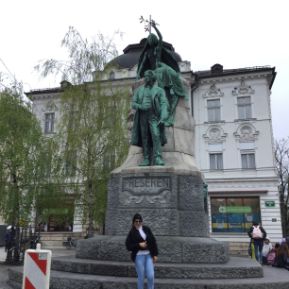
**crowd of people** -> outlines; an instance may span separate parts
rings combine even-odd
[[[274,248],[270,240],[267,236],[267,234],[263,227],[256,222],[254,222],[248,233],[250,240],[249,248],[248,252],[252,259],[256,259],[260,264],[265,265],[271,265],[275,267],[284,268],[289,269],[289,238],[284,238],[279,242],[275,242]]]

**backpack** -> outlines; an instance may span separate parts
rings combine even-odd
[[[274,249],[273,249],[268,253],[267,258],[267,264],[271,265],[274,264],[275,259],[276,255],[276,253]]]
[[[259,238],[263,238],[263,234],[260,228],[260,226],[254,227],[256,226],[253,226],[252,237],[257,239]]]

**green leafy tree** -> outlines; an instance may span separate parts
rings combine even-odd
[[[16,227],[16,247],[14,256],[16,263],[19,256],[19,247],[20,243],[19,228],[31,221],[31,212],[33,205],[34,195],[35,189],[34,185],[39,183],[35,181],[42,136],[38,121],[32,113],[30,109],[17,94],[14,90],[5,89],[0,92],[0,200],[0,213],[6,222]]]
[[[62,176],[61,178],[62,161],[61,156],[59,152],[58,141],[53,137],[46,137],[43,135],[41,139],[41,146],[39,149],[37,157],[35,160],[34,178],[31,184],[31,188],[33,188],[33,202],[34,218],[35,230],[40,230],[37,224],[43,223],[47,223],[49,216],[49,208],[54,208],[62,204],[60,202],[65,202],[66,198],[65,190],[63,189]]]
[[[88,235],[92,236],[95,224],[103,225],[105,212],[107,183],[110,171],[121,164],[127,154],[128,146],[126,125],[129,103],[129,93],[126,87],[117,87],[109,82],[104,82],[100,80],[101,73],[110,59],[117,55],[115,47],[112,40],[108,40],[102,35],[98,35],[98,40],[90,43],[79,34],[74,28],[70,27],[62,42],[69,52],[69,60],[65,62],[53,60],[46,60],[36,68],[41,71],[43,76],[60,73],[66,82],[66,87],[61,97],[61,118],[58,124],[58,133],[63,163],[63,173],[67,190],[75,193],[80,197],[79,202],[82,206],[83,219],[88,225]]]
[[[0,185],[1,200],[0,207],[1,212],[7,222],[17,225],[21,218],[26,219],[26,214],[30,210],[29,205],[31,200],[28,188],[33,181],[34,176],[35,160],[37,157],[37,150],[40,145],[41,133],[38,122],[29,109],[23,103],[21,99],[14,96],[7,92],[2,92],[0,96],[0,175],[1,180]]]

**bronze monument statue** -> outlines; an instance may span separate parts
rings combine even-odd
[[[162,99],[162,103],[166,102],[165,108],[158,108],[159,111],[165,110],[168,112],[161,116],[161,123],[155,126],[155,120],[151,120],[150,117],[158,115],[160,112],[146,113],[146,121],[139,122],[139,114],[143,115],[145,110],[139,107],[144,107],[142,102],[145,97],[139,95],[148,94],[148,90],[153,90],[152,81],[145,80],[146,84],[136,92],[133,99],[132,108],[138,110],[135,116],[133,128],[131,144],[143,147],[144,161],[139,165],[143,166],[156,165],[165,165],[161,155],[161,145],[166,144],[165,131],[165,126],[173,126],[176,108],[180,97],[187,97],[179,73],[180,72],[178,64],[173,55],[170,51],[163,47],[162,36],[154,20],[150,19],[146,28],[150,33],[147,38],[145,46],[140,56],[137,71],[137,78],[146,77],[146,71],[154,72],[154,84],[158,89],[158,94],[163,95],[160,97],[155,97],[155,92],[152,94],[150,102],[153,104],[156,99]],[[158,36],[150,32],[153,26]],[[153,111],[154,105],[148,110]],[[148,130],[146,123],[150,123]],[[142,17],[141,22],[145,21]],[[144,134],[148,134],[146,137]]]

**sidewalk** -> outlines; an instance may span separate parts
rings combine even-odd
[[[52,252],[52,257],[65,256],[74,255],[75,253],[75,249],[67,249],[64,247],[62,248],[55,248],[51,249],[47,248],[42,248],[45,250],[51,250]],[[0,247],[0,263],[5,262],[6,256],[5,248],[4,247]]]
[[[11,289],[11,287],[7,285],[8,275],[8,269],[11,268],[22,267],[20,266],[6,265],[4,264],[6,257],[5,247],[0,247],[0,289]],[[74,249],[68,249],[65,248],[61,249],[52,249],[52,257],[61,256],[67,256],[76,254]],[[43,248],[46,249],[48,248]]]

